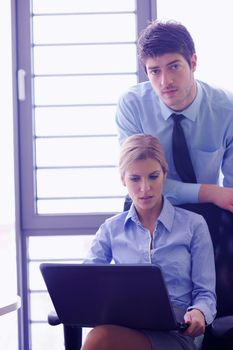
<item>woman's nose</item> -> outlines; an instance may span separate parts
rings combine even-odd
[[[142,180],[141,185],[141,191],[146,191],[150,189],[150,184],[148,180]]]

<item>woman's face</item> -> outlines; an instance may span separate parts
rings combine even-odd
[[[122,182],[127,188],[129,194],[138,212],[141,212],[147,210],[161,210],[162,204],[162,197],[163,187],[166,176],[163,171],[161,167],[160,163],[153,159],[146,159],[144,160],[137,160],[131,163],[126,170],[124,176],[122,176]]]

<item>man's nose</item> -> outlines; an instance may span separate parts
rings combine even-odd
[[[167,72],[162,72],[161,77],[161,78],[160,82],[161,86],[165,87],[169,85],[173,82],[171,75]]]

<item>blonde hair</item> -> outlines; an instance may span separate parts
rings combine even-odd
[[[126,170],[129,165],[136,160],[140,160],[151,159],[156,160],[160,165],[165,175],[168,170],[168,166],[165,158],[163,148],[161,144],[157,138],[150,135],[142,134],[134,134],[125,140],[121,147],[119,161],[119,168],[121,176],[124,176]]]

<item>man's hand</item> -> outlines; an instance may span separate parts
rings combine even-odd
[[[206,184],[202,184],[199,191],[199,202],[202,203],[207,202],[212,203],[222,208],[231,211],[233,214],[233,188],[221,187],[217,185]]]
[[[188,328],[181,334],[195,337],[203,334],[205,330],[205,318],[203,314],[200,310],[196,309],[193,309],[185,313],[184,317],[185,323],[189,324]]]

